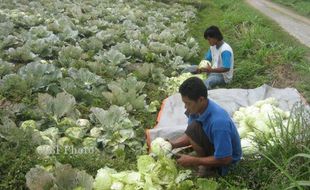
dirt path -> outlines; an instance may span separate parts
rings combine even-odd
[[[266,0],[246,0],[249,4],[260,11],[264,14],[271,18],[279,24],[282,28],[293,36],[297,39],[302,43],[309,47],[310,47],[310,19],[307,18],[299,15],[290,10],[279,5]]]

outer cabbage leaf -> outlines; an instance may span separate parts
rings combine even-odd
[[[83,49],[85,51],[91,51],[98,52],[101,48],[102,50],[103,45],[102,40],[101,42],[98,38],[94,37],[89,37],[91,38],[85,38],[80,41],[80,45]]]
[[[177,93],[178,91],[179,86],[188,78],[194,76],[191,73],[184,73],[175,77],[171,77],[166,79],[165,84],[162,89],[170,95]],[[203,80],[206,79],[206,75],[204,74],[203,74],[194,75],[197,77],[198,77]]]
[[[55,178],[54,176],[43,168],[38,166],[34,167],[36,168],[31,168],[30,171],[28,171],[25,177],[26,177],[26,183],[27,187],[31,190],[45,189],[45,188],[49,189],[54,186]]]
[[[115,126],[116,125],[118,126],[119,123],[123,123],[125,118],[128,118],[129,116],[129,115],[124,108],[125,107],[120,107],[113,105],[108,109],[110,110],[105,110],[101,108],[98,108],[94,107],[90,109],[93,114],[98,121],[99,121],[102,126],[110,128]],[[129,121],[130,123],[130,120]]]
[[[61,65],[68,68],[72,66],[80,59],[83,52],[83,50],[78,46],[66,46],[68,47],[63,47],[59,53],[58,60]]]
[[[144,63],[144,64],[137,66],[137,68],[134,73],[135,76],[140,80],[147,82],[152,82],[156,84],[161,84],[162,81],[166,78],[164,74],[163,75],[164,70],[162,68],[154,66],[154,64]]]
[[[217,182],[211,179],[198,178],[196,184],[198,188],[198,190],[206,190],[204,189],[213,190],[217,190],[219,185],[218,184]]]
[[[165,157],[160,157],[157,162],[154,168],[150,174],[153,182],[154,182],[158,183],[156,184],[167,185],[174,181],[177,176],[178,172],[175,161],[169,158]]]
[[[143,88],[145,84],[144,82],[137,81],[135,77],[129,77],[126,79],[120,79],[117,81],[113,81],[108,84],[108,87],[111,92],[104,92],[102,93],[105,98],[112,104],[114,104],[120,106],[124,106],[130,111],[133,109],[144,109],[146,104],[145,99],[146,95],[141,93]]]
[[[105,80],[101,77],[91,72],[87,69],[86,68],[82,68],[78,70],[74,68],[70,68],[68,71],[69,76],[74,79],[74,81],[80,88],[90,90],[94,90],[96,86],[99,86],[105,84]]]
[[[111,176],[113,174],[117,172],[115,170],[108,167],[106,167],[98,170],[97,173],[94,183],[94,189],[97,190],[110,190],[111,186],[112,186],[112,182],[113,180]]]
[[[75,108],[76,103],[75,98],[71,95],[65,92],[61,92],[63,93],[58,93],[55,98],[48,94],[39,94],[38,97],[38,104],[40,108],[48,114],[49,114],[58,122],[61,117],[66,116],[76,115]]]
[[[25,63],[33,61],[38,56],[32,52],[31,53],[31,48],[25,45],[24,46],[15,48],[9,48],[6,52],[6,53],[8,56],[9,60],[21,62]]]
[[[61,78],[62,78],[62,74],[61,71],[51,64],[44,64],[36,62],[32,62],[23,67],[21,67],[18,73],[28,84],[31,87],[35,90],[37,90],[44,87],[48,87],[51,83],[55,82]]]
[[[0,79],[4,76],[8,74],[11,74],[12,73],[14,68],[14,64],[9,62],[3,61],[0,57]]]
[[[153,157],[152,157],[149,155],[141,155],[143,156],[139,156],[137,160],[137,167],[139,172],[143,174],[147,174],[151,172],[154,168],[156,164],[156,162]]]
[[[93,177],[88,174],[84,171],[81,171],[77,169],[72,168],[71,165],[67,164],[62,165],[62,164],[58,163],[60,164],[56,164],[55,171],[54,170],[55,181],[56,185],[60,188],[69,189],[73,189],[77,187],[83,187],[83,189],[87,190],[91,190],[93,186]]]

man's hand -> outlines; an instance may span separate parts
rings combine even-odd
[[[207,73],[211,73],[212,72],[212,68],[209,64],[205,69],[206,74]]]
[[[196,157],[183,154],[181,154],[179,159],[177,159],[177,163],[181,165],[181,166],[188,167],[186,166],[198,165],[194,162],[196,162],[195,159]]]
[[[212,72],[212,68],[209,64],[207,67],[199,68],[198,67],[195,73],[198,74],[203,73],[201,72],[211,73]]]
[[[199,74],[202,72],[202,68],[197,68],[196,72],[194,73]]]
[[[171,142],[172,148],[172,149],[177,148],[188,146],[190,145],[189,139],[188,138],[186,134],[183,134],[182,136],[178,138],[173,140],[169,140],[170,144]]]

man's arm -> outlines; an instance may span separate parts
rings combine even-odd
[[[197,73],[198,72],[199,73],[203,72],[210,73],[219,73],[228,72],[230,70],[231,64],[231,56],[232,56],[231,52],[227,51],[223,51],[225,52],[222,52],[221,56],[223,64],[223,66],[219,68],[213,68],[210,66],[206,67],[208,68],[204,68],[198,69]]]
[[[202,165],[208,167],[215,167],[227,165],[231,163],[232,159],[232,157],[231,156],[222,158],[221,159],[217,159],[213,156],[202,157],[198,157],[186,155],[181,155],[181,156],[177,161],[177,163],[183,166],[197,166]]]
[[[198,165],[203,165],[209,167],[214,167],[226,165],[231,163],[232,159],[232,142],[230,134],[227,130],[215,130],[213,131],[214,149],[215,147],[214,155],[211,156],[199,157],[185,155],[181,155],[181,157],[176,161],[181,165],[185,166]],[[224,120],[218,120],[214,122],[219,126],[223,126],[226,124]]]
[[[209,60],[207,61],[212,62],[212,56],[210,48],[207,53],[205,55],[205,60]]]
[[[223,68],[225,67],[217,68],[212,68],[209,66],[206,68],[200,68],[198,71],[198,73],[204,72],[209,73],[221,73],[229,71],[229,68]]]
[[[188,136],[185,134],[175,140],[171,141],[169,141],[171,144],[173,149],[176,148],[178,148],[188,146],[190,145],[190,142]]]

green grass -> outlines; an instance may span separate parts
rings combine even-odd
[[[229,175],[221,179],[223,186],[227,186],[227,184],[250,189],[285,189],[289,187],[292,189],[303,189],[306,187],[310,187],[310,140],[310,133],[308,129],[310,125],[308,118],[310,113],[309,110],[305,110],[305,106],[297,105],[291,112],[288,125],[285,124],[280,116],[273,120],[271,127],[274,132],[270,134],[260,134],[254,139],[258,144],[259,153],[252,155],[245,155],[243,159],[236,168],[233,169]],[[280,132],[276,133],[274,128],[279,128]]]
[[[1,150],[0,159],[0,189],[6,190],[19,189],[26,189],[25,183],[26,179],[25,180],[25,175],[31,168],[40,163],[36,155],[35,150],[35,144],[31,141],[32,135],[28,133],[25,133],[17,128],[7,128],[3,126],[0,126],[0,146]],[[5,138],[1,138],[3,134],[7,134]]]
[[[204,8],[198,14],[197,20],[190,26],[192,35],[197,39],[201,48],[200,56],[191,61],[198,63],[203,57],[209,47],[208,43],[203,37],[204,30],[211,25],[216,25],[220,27],[224,36],[224,41],[228,42],[233,47],[235,58],[235,69],[233,82],[226,87],[231,88],[255,88],[264,84],[275,85],[275,87],[295,87],[300,91],[309,103],[310,97],[310,90],[308,85],[310,81],[309,72],[310,67],[306,55],[310,49],[302,45],[295,39],[285,32],[275,23],[240,0],[235,1],[231,0],[220,0],[218,1],[206,1]],[[280,68],[289,68],[284,70]]]
[[[306,0],[271,0],[274,2],[279,3],[287,7],[292,9],[298,13],[309,18],[310,18],[310,1]]]
[[[224,38],[232,47],[235,55],[235,69],[233,82],[226,87],[229,88],[255,88],[265,83],[277,87],[294,87],[305,97],[308,102],[310,101],[310,86],[309,88],[310,76],[309,55],[310,49],[301,44],[284,31],[274,22],[242,1],[238,0],[205,1],[205,8],[199,12],[197,20],[190,26],[192,35],[197,39],[201,48],[200,56],[192,61],[198,63],[203,57],[209,46],[208,42],[203,38],[203,33],[206,28],[211,25],[218,25],[223,32]],[[259,155],[247,155],[232,172],[228,176],[218,180],[222,189],[285,189],[289,187],[292,189],[301,189],[309,185],[310,174],[309,161],[310,134],[307,129],[309,128],[309,121],[292,121],[290,125],[294,130],[290,132],[282,125],[282,119],[278,118],[276,123],[282,127],[282,133],[280,137],[274,139],[273,146],[268,146],[267,138],[258,139],[261,152]],[[298,118],[309,118],[309,115],[299,115]],[[298,115],[301,111],[296,109],[294,112]]]

